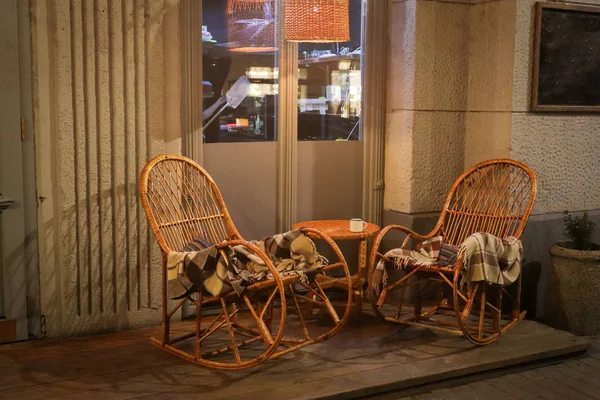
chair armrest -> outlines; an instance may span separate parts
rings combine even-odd
[[[439,230],[437,226],[430,233],[426,235],[422,235],[415,232],[405,227],[400,225],[396,225],[392,224],[387,226],[382,229],[374,239],[369,258],[368,267],[368,273],[369,277],[370,277],[375,267],[376,260],[381,242],[386,234],[393,230],[397,230],[406,233],[406,237],[401,247],[403,248],[407,245],[409,240],[412,238],[420,242],[421,242],[434,236]]]
[[[411,230],[403,226],[399,225],[388,225],[379,232],[378,237],[383,238],[389,231],[394,230],[398,230],[407,234],[407,237],[404,242],[402,247],[405,246],[409,238],[412,238],[420,242],[425,240],[433,236],[433,232],[426,235],[422,235]]]
[[[330,269],[334,265],[339,265],[343,268],[349,288],[351,288],[351,284],[349,268],[344,256],[336,242],[327,234],[319,230],[311,228],[301,228],[300,230],[309,237],[323,240],[329,245],[336,255],[338,262],[325,267],[324,270]]]

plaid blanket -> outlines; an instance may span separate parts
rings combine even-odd
[[[180,299],[200,291],[213,295],[223,294],[229,292],[232,286],[227,283],[229,272],[227,266],[222,260],[222,256],[215,246],[210,246],[197,251],[191,251],[169,252],[167,260],[167,264],[168,294],[174,299]]]
[[[385,255],[386,258],[394,260],[393,267],[401,269],[406,270],[407,268],[424,267],[435,265],[450,265],[455,264],[459,247],[444,243],[443,236],[438,236],[426,240],[418,244],[415,249],[399,248],[388,251]],[[388,271],[384,260],[380,260],[376,266],[371,284],[373,289],[378,293],[380,284],[387,285]]]
[[[370,284],[375,293],[379,294],[379,288],[382,283],[386,287],[389,273],[387,268],[409,269],[419,267],[454,265],[459,258],[463,258],[463,267],[466,272],[464,279],[467,282],[485,281],[492,284],[509,285],[517,279],[521,272],[522,256],[523,250],[521,241],[513,237],[502,239],[487,233],[475,233],[468,237],[459,247],[444,243],[442,235],[420,242],[414,250],[402,248],[392,249],[385,254],[386,258],[393,260],[392,266],[381,259],[377,264]]]
[[[218,251],[216,246],[210,246],[196,240],[195,245],[199,244],[205,246],[196,251],[190,251],[190,245],[178,252],[172,252],[168,254],[167,265],[167,272],[169,284],[169,293],[177,299],[185,297],[195,292],[202,291],[210,295],[217,296],[235,290],[240,296],[247,286],[253,283],[272,278],[270,271],[262,259],[248,248],[242,245],[234,246]],[[299,230],[294,230],[251,242],[265,252],[274,265],[281,276],[290,275],[300,275],[305,281],[328,262],[317,251],[314,242],[306,235]]]
[[[520,276],[523,250],[522,242],[514,237],[509,237],[505,239],[499,238],[487,233],[475,233],[468,237],[461,245],[458,256],[463,258],[463,265],[466,271],[465,278],[467,282],[474,282],[485,281],[489,283],[501,285],[508,285],[514,282]]]

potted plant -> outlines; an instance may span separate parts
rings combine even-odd
[[[547,309],[546,313],[548,324],[554,327],[566,330],[578,335],[591,335],[600,333],[600,246],[592,241],[595,225],[589,218],[587,212],[580,216],[573,216],[566,210],[563,220],[565,227],[564,234],[569,240],[554,244],[550,249],[550,268],[548,284]]]

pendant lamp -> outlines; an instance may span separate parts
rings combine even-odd
[[[236,10],[245,9],[249,9],[260,10],[261,6],[266,3],[270,3],[274,0],[237,0],[235,1],[229,1],[228,5],[228,9],[230,13]]]
[[[287,41],[296,42],[328,43],[329,42],[346,42],[350,40],[349,23],[349,0],[285,0],[284,29],[284,36]]]
[[[228,42],[226,45],[232,52],[249,53],[277,51],[276,39],[275,17],[275,0],[228,0]]]

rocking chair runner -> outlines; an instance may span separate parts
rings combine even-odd
[[[214,368],[235,370],[254,366],[266,360],[327,339],[337,333],[350,316],[352,301],[350,274],[345,260],[337,245],[327,236],[317,230],[307,229],[302,231],[324,240],[333,248],[338,260],[317,271],[316,276],[308,281],[299,275],[280,275],[267,255],[255,245],[243,239],[235,227],[216,184],[206,171],[193,161],[181,156],[166,155],[155,158],[146,165],[141,173],[140,194],[143,206],[150,224],[162,251],[162,338],[152,338],[152,342],[167,351],[192,362]],[[196,330],[171,339],[171,318],[187,299],[181,299],[172,309],[168,304],[166,258],[170,251],[178,251],[199,236],[222,251],[229,246],[244,246],[262,259],[270,271],[272,278],[249,285],[241,296],[234,292],[207,298],[200,292],[194,301],[196,306]],[[339,313],[327,295],[328,290],[340,286],[340,274],[346,278],[344,311]],[[301,331],[297,338],[284,337],[284,329],[290,316],[286,308],[291,304]],[[309,324],[307,319],[313,317],[314,309],[322,311],[329,325]],[[202,309],[211,306],[221,307],[217,316],[203,316]]]
[[[463,259],[459,257],[455,265],[442,265],[407,267],[404,276],[394,282],[382,287],[370,286],[370,296],[375,312],[386,321],[446,331],[466,336],[472,343],[483,345],[491,343],[515,326],[526,315],[520,309],[521,275],[517,280],[516,296],[512,299],[504,287],[483,282],[465,283],[463,279]],[[501,238],[513,236],[519,239],[524,229],[537,194],[537,183],[535,174],[524,164],[507,158],[483,162],[473,167],[460,176],[451,189],[437,223],[429,234],[421,235],[400,225],[391,225],[382,229],[374,241],[369,263],[369,278],[372,283],[376,264],[381,258],[388,266],[394,262],[379,251],[382,240],[387,233],[393,230],[402,231],[407,235],[401,247],[406,249],[411,239],[417,242],[442,235],[446,244],[458,246],[473,233],[486,232]],[[436,299],[430,307],[424,310],[423,284],[436,286]],[[512,309],[508,315],[502,311],[502,295],[508,296],[512,301]],[[414,303],[411,311],[406,312],[403,307],[409,297]],[[451,295],[445,288],[453,290]]]

